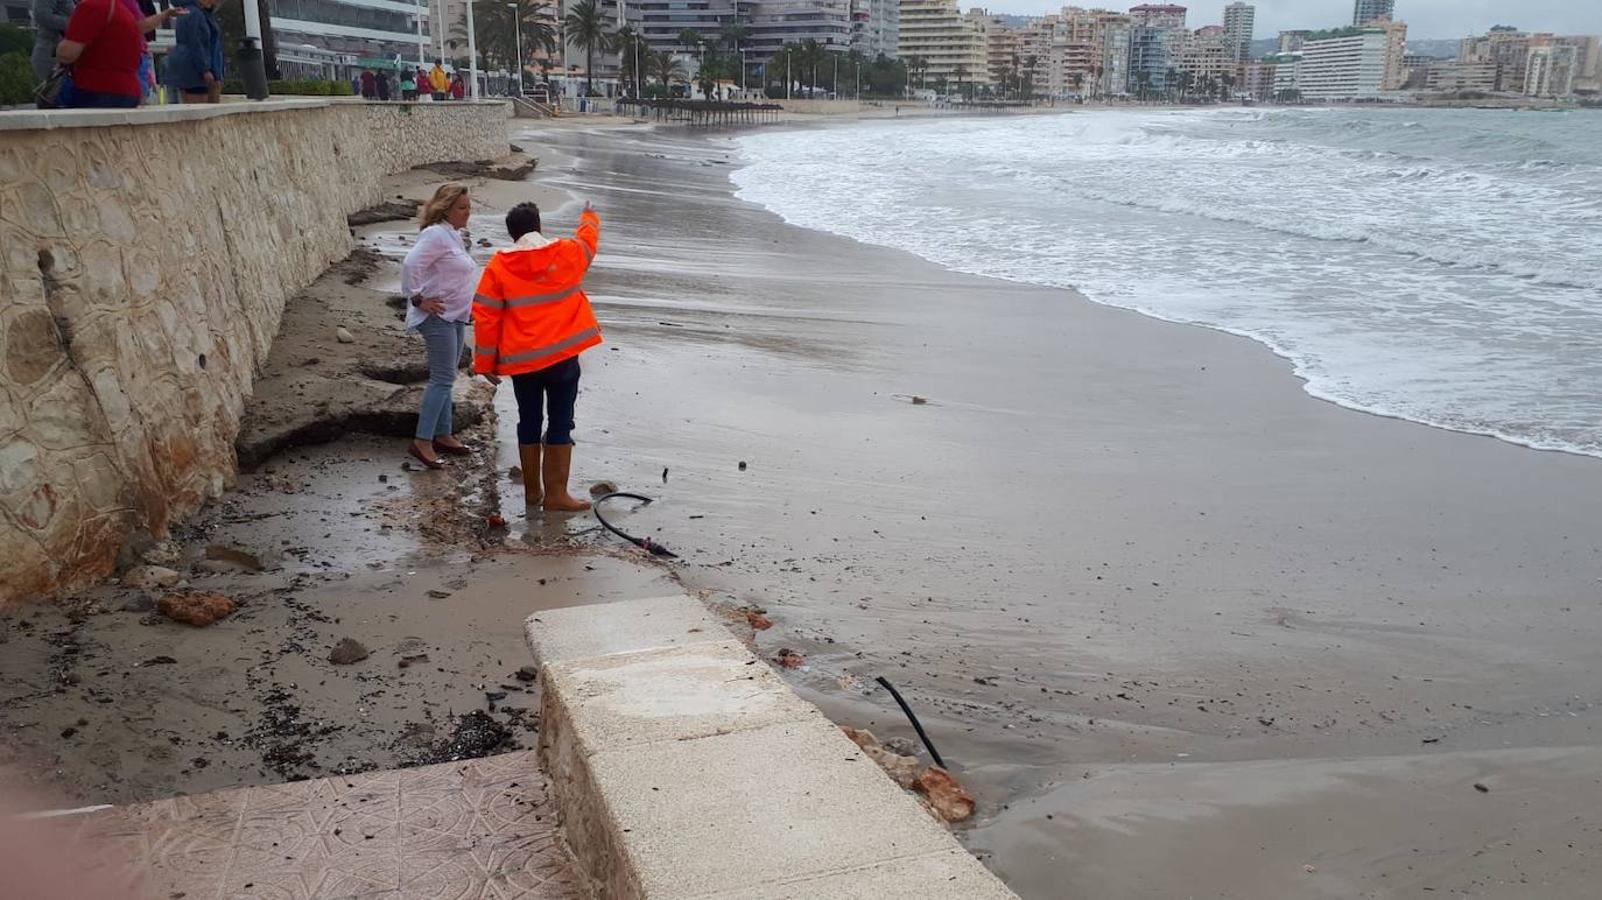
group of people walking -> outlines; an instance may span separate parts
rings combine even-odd
[[[405,68],[400,71],[398,85],[387,72],[366,69],[352,79],[352,89],[355,94],[369,100],[388,101],[394,99],[417,100],[421,94],[428,94],[436,101],[464,99],[468,91],[460,72],[451,75],[446,73],[441,62],[437,60],[431,70]]]
[[[159,85],[150,48],[156,29],[175,23],[175,47],[167,56],[161,82],[174,90],[183,103],[220,102],[225,72],[222,31],[213,14],[218,0],[181,0],[159,13],[153,0],[33,0],[32,11],[36,36],[31,61],[37,79],[54,88],[45,104],[66,108],[133,108],[153,97]]]
[[[506,214],[505,225],[513,246],[496,252],[481,271],[470,255],[464,230],[473,210],[467,186],[457,183],[441,185],[420,213],[420,235],[403,262],[403,290],[408,298],[406,328],[424,337],[430,373],[409,455],[430,469],[445,468],[447,456],[469,456],[473,451],[455,438],[451,393],[458,374],[468,322],[473,326],[473,371],[497,384],[509,376],[520,412],[517,430],[525,500],[528,510],[583,511],[591,505],[571,495],[567,487],[572,463],[574,416],[580,376],[579,354],[603,341],[600,329],[582,284],[598,249],[600,219],[587,202],[574,238],[554,239],[543,235],[540,211],[534,203],[520,203]]]

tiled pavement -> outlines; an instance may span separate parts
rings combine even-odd
[[[560,842],[546,783],[533,752],[521,752],[476,760],[179,797],[85,815],[75,825],[81,838],[104,848],[104,865],[119,866],[140,882],[129,895],[196,900],[215,898],[364,898],[436,898],[458,900],[473,898],[577,898],[580,894],[572,865]]]

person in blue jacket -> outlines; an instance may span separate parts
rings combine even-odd
[[[168,56],[165,68],[165,83],[179,91],[183,103],[220,103],[224,76],[223,36],[213,13],[218,0],[179,0],[178,6],[189,6],[188,14],[177,19],[174,48]]]

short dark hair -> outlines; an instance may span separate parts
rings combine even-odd
[[[507,213],[505,221],[506,227],[513,240],[520,239],[524,234],[541,231],[541,221],[539,207],[534,202],[524,202],[515,206]]]

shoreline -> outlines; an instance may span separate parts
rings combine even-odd
[[[1602,495],[1602,473],[1581,457],[1545,453],[1314,401],[1284,361],[1259,343],[1081,299],[1072,292],[956,274],[911,254],[799,228],[733,196],[730,149],[715,137],[661,133],[582,139],[563,186],[590,192],[613,224],[592,295],[618,351],[604,355],[585,404],[609,436],[595,438],[609,478],[651,486],[664,465],[674,472],[663,502],[635,516],[681,553],[686,584],[766,608],[777,627],[758,637],[766,656],[786,647],[804,652],[813,671],[786,675],[837,721],[897,737],[911,732],[870,678],[883,671],[903,690],[984,808],[964,840],[1024,896],[1052,896],[1065,879],[1084,894],[1118,893],[1111,882],[1075,880],[1098,834],[1148,831],[1113,812],[1078,818],[1070,783],[1113,784],[1128,763],[1179,765],[1199,780],[1229,761],[1280,760],[1289,768],[1344,757],[1383,782],[1387,758],[1429,768],[1436,754],[1515,746],[1587,746],[1598,717],[1576,669],[1595,654],[1573,634],[1598,614],[1571,601],[1591,588],[1586,561],[1599,553],[1579,510]],[[1212,857],[1149,876],[1228,892],[1227,871],[1264,865],[1255,850],[1226,843]],[[1310,831],[1275,845],[1275,855],[1298,859],[1252,896],[1304,894],[1303,840],[1345,847],[1339,834]],[[1189,827],[1151,835],[1136,855],[1160,854],[1223,813],[1215,801],[1174,811]],[[1352,857],[1332,879],[1352,893],[1404,877],[1377,859]],[[1287,789],[1260,801],[1313,819],[1332,799]],[[1101,848],[1100,878],[1143,869],[1127,852]],[[1476,828],[1485,823],[1469,788],[1450,813]],[[688,401],[683,415],[640,409],[641,396]],[[1397,841],[1426,827],[1398,812]],[[963,344],[1001,336],[996,355]],[[1029,834],[1047,840],[1058,860],[1048,864]],[[1465,865],[1473,846],[1442,850]],[[1546,790],[1592,792],[1577,780]],[[1030,369],[1032,381],[996,369]],[[1044,803],[1043,785],[1065,789]]]

